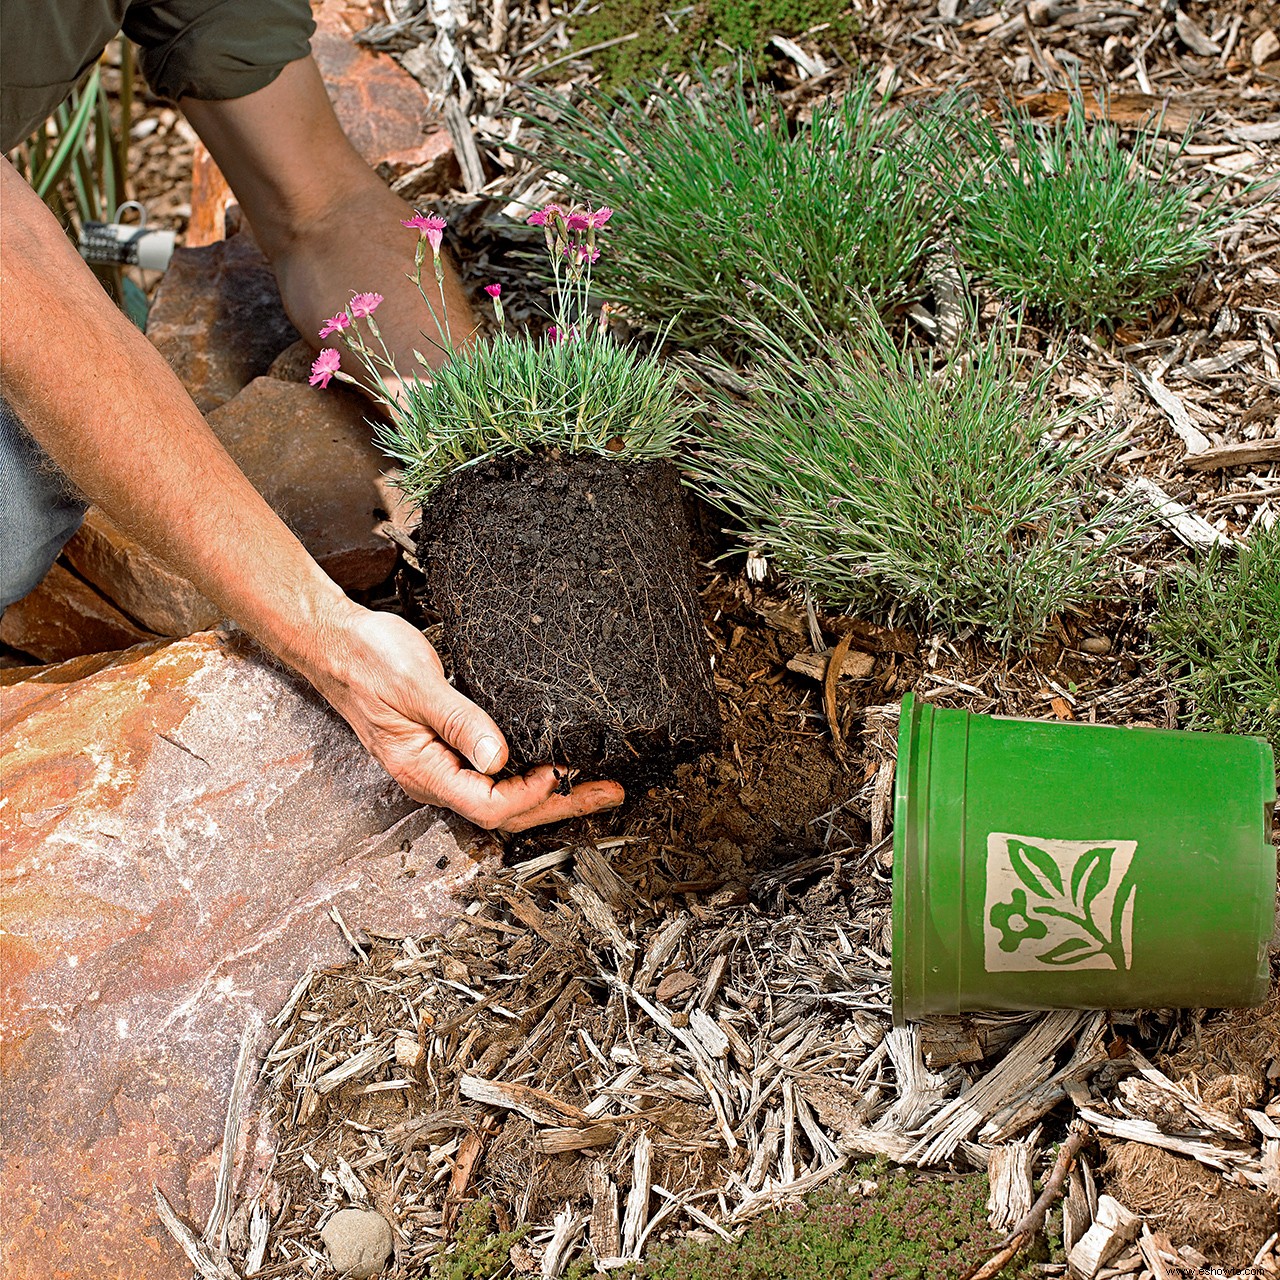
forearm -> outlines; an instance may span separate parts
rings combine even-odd
[[[403,377],[414,374],[413,350],[419,350],[438,367],[446,339],[437,329],[409,276],[419,235],[399,225],[413,210],[390,191],[351,146],[338,125],[314,60],[307,58],[288,65],[271,85],[245,98],[224,103],[186,99],[180,104],[227,178],[276,273],[289,317],[313,345],[322,322],[345,306],[353,292],[373,291],[385,296],[377,317]],[[451,266],[446,272],[444,292],[454,343],[461,343],[475,328],[474,314]],[[426,282],[438,312],[434,277]],[[362,373],[356,364],[348,371]]]
[[[174,567],[284,660],[314,678],[324,657],[319,637],[342,616],[347,601],[236,467],[163,359],[110,301],[48,211],[7,162],[2,162],[3,252],[0,256],[0,303],[5,317],[2,374],[4,396],[39,444],[89,498]]]

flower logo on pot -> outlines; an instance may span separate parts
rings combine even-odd
[[[995,972],[1074,969],[1128,970],[1132,963],[1132,920],[1136,886],[1128,876],[1137,845],[1131,840],[1082,841],[1028,836],[997,832],[988,836],[983,928],[986,971]]]
[[[990,922],[1001,932],[1000,949],[1007,952],[1015,952],[1025,939],[1039,940],[1045,937],[1048,931],[1047,924],[1028,918],[1027,896],[1025,890],[1018,889],[1013,892],[1010,903],[999,903],[990,910]]]

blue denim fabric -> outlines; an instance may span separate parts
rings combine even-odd
[[[32,590],[49,570],[60,551],[81,524],[86,505],[31,437],[7,403],[0,397],[0,612]]]

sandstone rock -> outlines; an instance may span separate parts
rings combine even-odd
[[[55,563],[40,584],[21,600],[8,607],[0,618],[0,642],[30,655],[41,662],[58,662],[90,653],[117,650],[156,638],[154,634],[141,629],[98,591],[59,563]]]
[[[63,560],[132,619],[155,636],[184,637],[214,625],[222,613],[186,579],[177,574],[113,524],[99,509],[90,508],[80,529],[63,550]],[[138,641],[134,639],[106,647],[119,648]]]
[[[253,379],[266,373],[276,356],[300,337],[285,314],[272,270],[251,235],[242,231],[228,239],[196,249],[178,249],[157,290],[148,319],[147,336],[174,369],[201,411],[207,412],[233,397]]]
[[[282,517],[325,570],[347,591],[367,590],[386,579],[395,565],[395,548],[373,532],[381,502],[376,483],[387,460],[372,442],[366,419],[374,408],[359,395],[334,388],[322,390],[265,377],[257,379],[231,401],[209,415],[209,424],[252,483]]]
[[[380,1274],[393,1251],[393,1238],[391,1226],[381,1214],[375,1211],[356,1208],[339,1210],[325,1225],[320,1233],[334,1271],[348,1280],[370,1280]]]
[[[228,638],[207,634],[83,659],[39,672],[0,672],[0,725],[5,783],[0,799],[0,1107],[5,1129],[0,1175],[4,1220],[0,1272],[9,1280],[168,1280],[191,1272],[154,1217],[150,1188],[157,1183],[187,1220],[203,1225],[211,1203],[225,1111],[240,1035],[250,1021],[274,1016],[303,972],[342,961],[351,954],[328,913],[336,907],[349,927],[394,935],[437,931],[453,918],[451,891],[480,872],[493,845],[434,809],[415,809],[336,716],[307,689]],[[248,1100],[239,1169],[264,1161],[256,1092]]]
[[[450,174],[457,173],[450,140],[438,112],[431,108],[420,85],[390,57],[375,54],[355,44],[342,0],[325,0],[312,6],[317,27],[310,44],[340,122],[350,141],[367,162],[393,177],[428,164],[438,170],[437,191],[446,188]]]
[[[226,239],[228,235],[227,222],[228,212],[234,204],[235,198],[224,176],[203,143],[197,139],[193,146],[191,166],[191,213],[184,239],[187,248],[201,247]]]
[[[305,384],[309,381],[311,367],[317,354],[304,339],[300,339],[275,358],[267,372],[266,376],[284,381]]]

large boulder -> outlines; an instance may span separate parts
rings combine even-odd
[[[177,249],[157,290],[148,318],[147,336],[173,368],[201,411],[206,413],[232,398],[253,379],[266,373],[275,358],[300,337],[285,312],[273,272],[253,237],[244,230],[228,238],[197,248]]]
[[[390,934],[432,932],[453,917],[452,890],[476,875],[492,855],[489,839],[432,809],[417,809],[366,753],[344,723],[302,684],[227,636],[207,633],[44,669],[1,672],[0,914],[0,1103],[5,1131],[0,1176],[4,1221],[0,1271],[9,1280],[167,1280],[191,1272],[153,1214],[153,1183],[198,1230],[208,1213],[238,1042],[249,1021],[273,1017],[300,976],[351,954],[330,913],[335,910],[349,929]],[[252,1090],[243,1133],[258,1132]]]
[[[345,590],[356,592],[374,587],[388,577],[395,566],[396,548],[373,530],[385,511],[378,481],[389,461],[373,443],[368,419],[375,410],[363,396],[337,388],[324,390],[264,376],[207,417],[210,426],[252,484],[283,519],[325,571]]]

